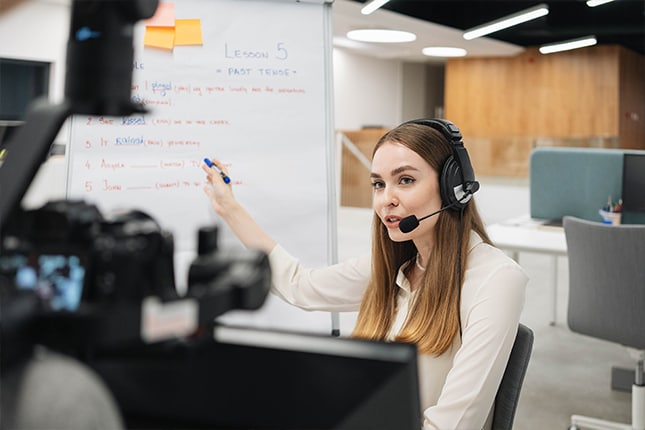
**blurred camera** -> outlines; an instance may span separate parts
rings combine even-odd
[[[60,200],[48,202],[41,208],[16,212],[2,233],[0,244],[0,291],[4,308],[0,315],[4,341],[10,340],[16,347],[9,350],[3,348],[3,365],[12,362],[38,343],[79,358],[102,351],[114,351],[138,345],[201,335],[208,337],[217,317],[232,309],[255,310],[262,306],[270,289],[270,268],[266,253],[249,250],[221,252],[217,250],[217,227],[199,229],[198,255],[190,265],[187,292],[183,297],[179,295],[175,284],[173,236],[144,211],[130,210],[104,217],[96,206],[83,201]]]
[[[162,230],[152,217],[140,211],[129,211],[116,214],[112,219],[105,219],[96,206],[80,201],[50,201],[39,209],[24,211],[8,225],[2,239],[2,255],[0,259],[0,276],[12,279],[17,289],[34,291],[40,299],[43,311],[79,311],[80,305],[87,306],[100,303],[105,305],[138,300],[150,295],[158,296],[165,300],[177,299],[177,295],[174,281],[173,258],[174,247],[172,235]]]

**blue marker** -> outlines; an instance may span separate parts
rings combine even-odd
[[[204,161],[207,166],[217,171],[220,175],[225,183],[228,184],[231,182],[230,178],[217,166],[209,159],[204,157]]]

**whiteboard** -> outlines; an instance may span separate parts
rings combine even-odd
[[[332,113],[330,4],[323,0],[304,2],[293,0],[182,0],[174,4],[175,19],[200,20],[202,44],[161,49],[144,45],[147,28],[144,21],[135,26],[132,98],[146,106],[149,112],[128,117],[76,116],[72,118],[68,151],[67,198],[80,198],[97,205],[104,214],[123,209],[140,209],[151,215],[174,236],[176,281],[180,291],[186,287],[187,269],[195,254],[198,227],[216,223],[220,228],[220,251],[242,246],[214,213],[203,190],[205,178],[200,166],[204,157],[215,157],[227,164],[235,195],[262,227],[306,266],[321,266],[336,261],[336,211]],[[300,311],[272,297],[260,312],[225,315],[230,319],[242,318],[251,324],[269,327],[289,327],[301,319]],[[314,330],[329,331],[329,313],[306,319]]]

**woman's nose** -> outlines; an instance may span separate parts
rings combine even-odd
[[[398,206],[399,202],[396,192],[393,191],[395,190],[389,189],[391,190],[386,190],[386,204],[389,206]]]

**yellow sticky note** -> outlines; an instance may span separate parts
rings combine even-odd
[[[165,49],[172,50],[174,46],[175,36],[175,27],[146,27],[146,29],[143,42],[144,46]]]
[[[175,27],[175,12],[174,3],[168,2],[160,2],[156,10],[154,15],[149,19],[145,21],[145,26],[164,27]]]
[[[176,35],[175,33],[175,46],[184,45],[202,45],[202,38],[201,23],[200,19],[177,19],[175,22]]]

